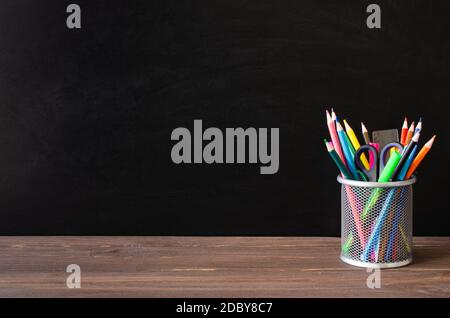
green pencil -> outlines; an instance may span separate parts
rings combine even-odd
[[[353,242],[353,236],[352,232],[350,232],[346,241],[343,245],[342,247],[342,251],[346,254],[348,254],[350,250],[350,248]]]
[[[352,179],[352,177],[349,171],[337,154],[333,147],[332,142],[328,142],[326,141],[328,140],[324,139],[325,144],[329,153],[329,154],[335,163],[338,167],[340,171],[344,176],[347,179]]]
[[[348,147],[353,157],[354,157],[356,151],[355,150],[346,132],[343,133],[343,134],[348,145]]]

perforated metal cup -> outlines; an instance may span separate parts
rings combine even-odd
[[[341,186],[341,259],[345,262],[355,266],[375,268],[388,268],[404,266],[412,262],[412,227],[413,193],[412,185],[416,180],[415,175],[410,179],[404,181],[380,183],[376,182],[365,182],[343,179],[339,175],[337,179]]]

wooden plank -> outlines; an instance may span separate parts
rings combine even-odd
[[[381,289],[369,289],[366,285],[368,274],[365,269],[344,264],[339,259],[339,238],[291,237],[0,237],[0,296],[7,297],[231,297],[450,297],[450,237],[414,238],[414,264],[401,268],[381,271]],[[73,263],[81,265],[81,289],[69,289],[66,285],[66,266]]]

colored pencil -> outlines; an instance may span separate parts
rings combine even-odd
[[[408,131],[407,136],[405,140],[405,146],[409,144],[414,134],[414,128],[415,122],[412,122],[412,123]]]
[[[347,166],[346,160],[342,150],[342,148],[340,144],[335,125],[335,123],[327,110],[326,112],[327,122],[328,127],[331,139],[332,142],[335,150],[339,156],[342,162]]]
[[[353,159],[356,152],[348,136],[344,130],[343,132],[343,136],[346,142],[347,147],[348,145],[348,149],[349,149]]]
[[[407,118],[405,117],[401,131],[401,135],[400,142],[402,145],[406,145],[406,139],[408,131],[408,129]]]
[[[395,243],[398,237],[398,229],[400,222],[401,215],[401,211],[398,207],[395,212],[395,216],[393,220],[392,226],[389,233],[389,237],[386,252],[386,260],[388,261],[392,261],[393,259],[393,253],[395,249]],[[393,188],[389,191],[394,193],[394,196],[397,196],[397,198],[401,198],[405,196],[406,190],[405,188]],[[390,200],[395,201],[395,197]],[[392,215],[393,212],[389,213]]]
[[[369,145],[371,143],[370,138],[369,132],[368,131],[363,122],[361,122],[362,132],[365,143],[365,144]]]
[[[405,179],[409,179],[423,160],[424,158],[428,153],[432,147],[433,144],[436,137],[436,135],[434,135],[422,148],[417,155],[411,164],[406,175]]]
[[[358,205],[356,204],[356,200],[355,195],[352,189],[349,185],[345,185],[345,190],[347,197],[349,200],[349,202],[352,214],[353,219],[356,229],[361,248],[364,248],[366,245],[366,234],[365,229],[362,225],[361,223],[361,219],[359,213]]]
[[[336,125],[336,129],[342,148],[344,155],[346,159],[347,165],[352,175],[354,180],[359,180],[356,167],[354,163],[354,157],[351,150],[351,145],[348,144],[347,139],[348,138],[345,133],[340,123],[337,120]]]
[[[406,162],[409,156],[415,145],[417,145],[419,137],[420,137],[420,133],[418,133],[414,135],[414,136],[411,140],[408,145],[404,147],[403,152],[402,150],[401,158],[392,176],[392,179],[395,180],[397,179],[398,175]]]
[[[417,150],[417,143],[420,133],[417,133],[412,140],[404,150],[402,157],[399,163],[398,163],[396,171],[395,170],[393,179],[400,181],[405,179],[406,172],[411,164],[414,158],[415,154]],[[393,252],[395,245],[395,241],[397,240],[399,223],[400,219],[400,211],[398,208],[392,226],[390,230],[387,248],[386,253],[386,260],[389,261],[393,259]],[[397,191],[399,197],[404,196],[406,190],[403,188]],[[397,176],[394,175],[397,173],[398,169],[401,169]],[[403,164],[403,167],[399,167]],[[391,191],[394,191],[394,187]]]
[[[326,141],[328,140],[324,139],[325,144],[329,153],[329,154],[337,166],[340,171],[344,176],[347,179],[351,179],[352,177],[349,171],[342,161],[339,157],[334,148],[332,142],[328,142]]]
[[[344,123],[347,135],[349,139],[355,150],[356,151],[360,148],[360,144],[353,130],[346,120],[344,118]],[[361,156],[361,161],[365,168],[365,169],[369,170],[370,168],[369,163],[364,153]]]
[[[379,240],[379,238],[382,226],[385,222],[385,220],[391,207],[395,193],[396,188],[392,188],[389,192],[384,202],[380,213],[378,217],[375,222],[375,225],[368,239],[363,252],[360,258],[361,260],[366,262],[369,261],[370,252],[371,252]],[[380,189],[379,187],[375,189]]]
[[[405,246],[408,253],[412,252],[411,251],[410,245],[409,245],[407,237],[404,230],[403,229],[402,225],[400,223],[399,228],[401,234],[402,240],[403,241]]]
[[[384,233],[381,233],[379,241],[380,245],[380,250],[379,252],[380,256],[380,260],[383,261],[385,260],[385,256],[388,243],[387,234],[390,233],[392,226],[392,222],[394,218],[394,214],[392,213],[391,212],[387,218],[385,225],[385,229]]]
[[[344,243],[342,247],[342,251],[346,254],[348,254],[350,250],[350,248],[353,242],[353,236],[352,232],[350,232],[345,243]]]
[[[422,128],[422,118],[420,117],[419,121],[415,129],[414,134],[419,133],[417,132],[421,132]]]
[[[350,186],[345,185],[346,193],[350,206],[360,245],[363,249],[366,243],[365,238],[365,233],[363,229],[359,215],[358,208],[356,204],[356,199],[354,194]],[[331,117],[327,110],[327,122],[332,142],[327,144],[327,149],[331,150],[330,146],[336,149],[336,145],[340,146],[340,149],[347,145],[345,145],[345,138],[344,140],[344,145],[341,145],[340,141],[340,137],[337,132],[335,124],[336,117],[333,108]],[[342,157],[339,156],[341,160],[340,162],[344,165],[345,169],[341,166],[340,171],[342,168],[342,174],[344,178],[351,179],[353,178],[347,167],[345,165],[346,159],[344,155],[341,150],[341,152]],[[339,124],[341,130],[344,135],[346,133],[342,130],[342,126]],[[340,166],[339,161],[335,161],[336,165]],[[337,158],[336,156],[332,156],[333,160]],[[337,151],[334,152],[339,155]],[[347,150],[350,151],[350,149]]]
[[[398,175],[397,180],[402,181],[400,180],[404,180],[405,177],[409,168],[413,161],[418,147],[416,144],[408,157],[408,158]]]
[[[345,185],[346,190],[346,194],[350,205],[350,207],[356,228],[361,247],[364,248],[365,244],[365,236],[363,228],[360,219],[355,197],[351,189],[348,185]],[[332,142],[328,142],[324,139],[327,149],[330,155],[335,163],[338,167],[345,179],[352,179],[352,175],[347,168],[342,162],[334,149]]]

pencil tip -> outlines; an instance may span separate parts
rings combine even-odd
[[[330,152],[335,149],[333,147],[333,146],[331,142],[327,142],[326,139],[324,139],[326,148],[327,148],[327,151]]]
[[[348,130],[346,131],[351,130],[351,128],[347,121],[345,119],[343,120],[345,127],[345,129]]]
[[[326,116],[328,125],[330,122],[332,122],[332,118],[328,110],[326,110]]]
[[[427,147],[430,148],[431,148],[433,144],[436,137],[436,135],[433,135],[433,136],[426,144]]]
[[[407,118],[405,117],[402,127],[402,129],[408,129],[408,127]]]

